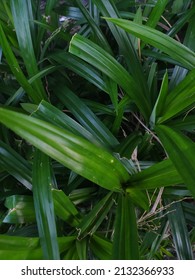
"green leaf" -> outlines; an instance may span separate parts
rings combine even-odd
[[[39,238],[31,238],[14,236],[0,235],[0,260],[19,260],[32,259],[41,259],[43,258],[39,242]]]
[[[183,2],[185,1],[181,0],[177,0],[173,2],[172,7],[172,13],[177,14],[181,12],[183,7]]]
[[[90,242],[90,247],[95,256],[99,258],[97,259],[104,260],[111,260],[112,248],[112,243],[107,239],[100,235],[96,234],[95,234],[91,237]]]
[[[195,130],[195,116],[193,115],[189,115],[183,118],[179,118],[175,120],[171,121],[169,121],[169,126],[175,129],[180,130],[184,130],[190,132],[194,132]]]
[[[31,190],[32,188],[32,170],[30,164],[19,154],[16,151],[6,144],[4,142],[0,141],[0,163],[2,167],[22,184],[27,188]]]
[[[192,248],[188,232],[186,221],[184,215],[183,209],[181,203],[181,201],[170,206],[169,211],[168,217],[170,225],[172,236],[176,250],[177,254],[177,258],[181,260],[190,260],[194,259],[193,254]],[[172,201],[168,200],[169,204]]]
[[[25,66],[30,77],[31,77],[38,73],[37,60],[36,62],[35,55],[33,45],[31,30],[32,20],[31,16],[32,12],[31,1],[27,2],[22,0],[12,0],[11,3],[12,13],[14,21],[14,27],[16,32],[20,50],[22,58],[23,58],[25,65]],[[41,81],[42,80],[38,79],[32,84],[33,87],[39,95],[41,99],[46,99],[46,95]]]
[[[159,0],[161,1],[157,1],[149,16],[148,21],[147,19],[146,25],[152,28],[155,28],[159,21],[165,9],[167,4],[168,4],[169,0]]]
[[[76,189],[69,194],[69,196],[72,202],[76,205],[80,204],[91,199],[96,196],[96,194],[97,188],[93,188],[95,187],[93,186],[90,188],[91,187],[81,188]],[[83,179],[82,177],[81,179]]]
[[[163,107],[163,112],[162,110],[161,115],[157,123],[161,123],[167,120],[189,108],[194,106],[195,98],[195,69],[194,69],[170,92],[166,99],[166,101]]]
[[[67,130],[59,128],[48,123],[7,109],[0,108],[0,121],[40,150],[61,163],[75,172],[97,184],[105,188],[115,191],[121,191],[121,186],[129,177],[128,173],[120,162],[108,152],[102,148],[98,147],[86,140],[67,131]],[[107,171],[106,176],[105,175],[105,170]]]
[[[49,159],[47,155],[36,149],[34,156],[33,167],[33,196],[37,223],[41,245],[42,246],[43,254],[45,259],[52,259],[50,260],[60,259],[58,246],[57,239],[57,235],[55,219],[53,201],[51,190],[52,180],[51,176]]]
[[[49,66],[42,70],[38,72],[38,73],[28,80],[28,83],[31,84],[38,79],[39,79],[55,71],[59,67],[53,66]],[[24,90],[21,86],[6,102],[5,104],[8,105],[12,104],[13,106],[16,103],[18,103],[23,95],[24,95]]]
[[[51,14],[51,13],[53,9],[54,8],[57,1],[58,0],[48,0],[46,1],[45,12],[46,16],[52,15]]]
[[[80,240],[88,235],[93,235],[98,228],[106,217],[106,216],[110,210],[114,202],[115,194],[114,194],[111,192],[109,192],[105,197],[98,202],[90,212],[90,213],[83,218],[81,222],[77,228],[79,232],[78,236]]]
[[[117,211],[116,216],[114,236],[113,247],[113,259],[120,260],[135,260],[139,259],[139,252],[138,239],[137,226],[135,212],[135,208],[131,201],[131,200],[128,194],[124,195],[120,195],[118,199]]]
[[[43,256],[42,251],[40,246],[40,242],[39,238],[35,237],[24,237],[14,236],[4,235],[0,235],[0,260],[36,260],[43,259]],[[58,243],[60,250],[61,253],[71,248],[76,238],[75,236],[71,236],[65,237],[67,236],[63,237],[59,237],[58,239]]]
[[[179,42],[173,39],[159,31],[147,26],[141,25],[138,24],[128,20],[119,19],[105,18],[108,22],[112,22],[128,32],[136,36],[141,39],[146,43],[150,44],[155,47],[159,49],[167,54],[172,58],[179,62],[184,67],[188,69],[193,69],[195,66],[195,56],[194,52]]]
[[[111,55],[94,43],[78,34],[75,34],[70,42],[70,46],[69,51],[73,54],[81,58],[90,64],[94,66],[123,88],[134,103],[135,102],[138,107],[146,118],[146,120],[150,110],[150,106],[147,100],[145,95],[143,93],[139,88],[130,74],[126,71],[124,67],[117,62]]]
[[[72,226],[75,227],[80,223],[80,218],[81,218],[78,212],[73,203],[68,196],[66,196],[64,192],[61,190],[52,189],[52,194],[55,212],[56,215],[60,218],[65,221]]]
[[[133,78],[136,82],[137,88],[138,91],[143,93],[143,97],[147,99],[149,95],[149,91],[147,85],[146,79],[144,74],[143,69],[139,60],[136,49],[135,49],[131,39],[131,36],[123,30],[111,22],[108,22],[108,24],[109,28],[113,35],[116,41],[119,46],[119,53],[124,59],[129,71]],[[102,15],[106,17],[116,18],[120,18],[120,13],[115,4],[114,1],[104,0],[93,0],[93,2],[98,8]]]
[[[136,205],[137,205],[146,211],[149,210],[149,202],[148,198],[147,193],[141,190],[133,188],[128,188],[127,192],[130,197],[132,202]]]
[[[6,198],[5,205],[9,210],[6,216],[4,217],[3,222],[5,223],[16,224],[31,223],[36,221],[34,207],[33,199],[32,196],[22,195],[14,195]]]
[[[165,106],[165,101],[167,96],[168,90],[168,76],[167,72],[166,72],[163,78],[160,91],[154,107],[150,118],[150,123],[152,128],[153,128],[156,122],[156,118],[162,115],[161,114],[161,113]]]
[[[88,81],[93,84],[101,90],[108,93],[108,90],[107,85],[102,76],[100,72],[96,70],[96,68],[90,65],[82,60],[78,57],[75,56],[70,53],[67,53],[63,51],[58,51],[48,57],[53,60],[59,64],[64,66],[76,73],[80,76],[84,78]]]
[[[42,101],[36,109],[31,110],[32,114],[32,116],[46,121],[58,126],[62,128],[64,128],[77,135],[79,135],[89,140],[93,143],[100,146],[104,146],[109,143],[111,144],[111,140],[113,141],[113,145],[117,141],[114,137],[104,125],[98,119],[91,111],[91,117],[93,117],[95,122],[96,119],[100,126],[101,124],[102,131],[102,135],[103,133],[105,134],[104,139],[100,132],[100,128],[98,132],[99,132],[100,136],[96,135],[94,131],[95,130],[90,129],[91,133],[86,129],[87,127],[88,128],[84,122],[84,118],[85,117],[81,118],[81,113],[82,112],[76,114],[79,118],[79,120],[82,119],[81,123],[86,126],[86,128],[82,126],[72,118],[58,109],[56,107],[45,101]],[[83,106],[85,110],[83,110],[85,113],[90,110],[79,100],[76,104],[80,110],[81,111]],[[95,124],[91,123],[91,127],[94,127]],[[101,135],[102,140],[103,141],[99,140]],[[102,142],[104,141],[107,143],[103,144]],[[78,112],[76,109],[74,113]],[[106,137],[106,132],[108,132],[108,134]],[[85,121],[90,121],[90,119],[89,119]],[[96,129],[98,125],[98,124],[97,124]]]
[[[9,211],[3,219],[4,224],[5,223],[15,223],[13,224],[31,223],[36,221],[35,215],[35,211],[34,206],[33,197],[28,195],[14,195],[6,197],[5,204]],[[81,217],[70,198],[61,190],[52,189],[52,195],[54,206],[55,214],[64,221],[65,221],[69,224],[74,227],[78,225],[80,222]]]
[[[76,0],[75,2],[76,2],[78,6],[84,17],[85,17],[89,24],[93,32],[94,39],[98,42],[100,46],[101,46],[107,51],[111,53],[112,53],[112,51],[109,44],[108,43],[105,36],[101,30],[99,26],[92,17],[86,8],[80,0]]]
[[[124,157],[128,159],[131,159],[132,154],[136,147],[141,143],[142,139],[140,132],[136,132],[136,131],[132,133],[125,138],[124,139],[116,148],[115,150],[119,153],[121,158]]]
[[[183,179],[179,172],[176,169],[171,160],[167,159],[167,160],[162,161],[159,163],[157,163],[150,167],[138,173],[131,175],[130,179],[128,181],[127,186],[128,186],[126,190],[127,192],[132,189],[139,190],[139,189],[144,190],[162,187],[165,186],[169,186],[181,183],[183,182]]]
[[[1,250],[8,250],[13,249],[11,250],[16,250],[20,248],[21,249],[28,249],[26,248],[32,249],[37,248],[39,245],[39,238],[33,238],[19,237],[4,235],[1,234],[0,237],[0,246]]]
[[[177,171],[180,175],[186,185],[186,186],[191,192],[194,197],[195,197],[195,188],[194,184],[195,178],[195,159],[194,155],[195,151],[195,143],[192,142],[189,138],[185,136],[181,133],[167,126],[161,125],[159,125],[155,128],[162,143],[175,167]]]
[[[186,223],[188,223],[194,227],[195,225],[195,205],[190,202],[192,201],[186,202],[183,201],[182,203],[182,207],[183,211],[186,221]]]
[[[35,103],[39,103],[40,102],[42,98],[39,94],[39,93],[34,90],[33,88],[28,82],[19,65],[18,61],[15,56],[7,39],[5,35],[5,34],[0,21],[0,44],[2,48],[3,52],[4,55],[10,68],[17,80],[29,96]]]
[[[195,10],[195,6],[194,6],[189,9],[185,10],[185,12],[181,14],[181,15],[175,23],[169,30],[166,34],[172,37],[176,35],[182,28],[185,24],[191,22],[195,22],[193,21]],[[189,40],[187,44],[186,44],[185,38],[184,41],[185,43],[183,43],[193,50],[193,48],[191,48],[191,44],[193,41],[193,38],[190,38],[191,40]],[[190,37],[192,36],[193,37],[193,32]]]
[[[87,130],[95,137],[105,145],[108,147],[113,147],[117,145],[118,141],[104,124],[82,100],[68,88],[65,86],[61,86],[57,88],[56,94],[58,97],[63,103],[73,114],[76,118],[86,130]]]
[[[87,260],[87,256],[88,242],[88,238],[85,238],[81,240],[76,240],[76,247],[78,255],[80,260]]]

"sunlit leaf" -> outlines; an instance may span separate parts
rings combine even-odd
[[[43,152],[60,162],[70,169],[101,186],[114,191],[121,191],[121,184],[127,180],[129,176],[127,172],[120,162],[105,150],[94,145],[86,140],[71,133],[65,130],[61,129],[46,122],[9,110],[1,108],[0,111],[0,116],[1,122],[17,133]],[[105,170],[107,170],[106,177],[105,174]],[[97,173],[93,173],[95,169]]]

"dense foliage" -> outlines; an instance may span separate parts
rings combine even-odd
[[[194,141],[195,121],[194,111],[195,95],[195,8],[194,1],[164,0],[127,1],[123,0],[56,1],[22,0],[2,0],[0,4],[0,180],[0,259],[173,259],[193,259],[195,239],[195,145]]]

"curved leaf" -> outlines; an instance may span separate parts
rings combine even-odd
[[[1,166],[3,166],[6,171],[14,177],[27,188],[31,190],[32,188],[32,170],[30,164],[25,159],[9,146],[3,142],[1,140],[0,143],[0,162]]]
[[[150,167],[138,173],[132,175],[129,180],[127,184],[127,186],[128,186],[126,190],[127,192],[131,191],[131,189],[139,190],[140,189],[144,190],[162,187],[165,186],[169,186],[181,183],[184,182],[182,178],[171,161],[169,160],[165,160],[158,163],[157,163]]]
[[[103,49],[89,40],[85,38],[78,34],[75,34],[72,39],[70,43],[69,51],[75,55],[81,58],[101,71],[111,79],[114,81],[124,89],[133,102],[135,102],[138,107],[146,118],[147,119],[150,112],[150,106],[148,101],[146,97],[139,87],[136,83],[134,78],[130,75],[124,67],[108,53]]]
[[[187,137],[183,135],[179,132],[167,126],[161,125],[159,125],[155,128],[163,145],[167,152],[177,171],[180,175],[186,185],[186,186],[191,192],[194,197],[195,197],[195,184],[194,186],[195,178],[195,159],[194,155],[195,151],[195,143]]]
[[[195,53],[185,46],[167,35],[159,31],[147,26],[138,24],[134,22],[128,20],[120,19],[109,18],[105,18],[106,20],[114,23],[119,26],[123,29],[132,34],[143,40],[145,42],[157,48],[171,56],[171,57],[183,65],[183,67],[187,68],[188,69],[193,69],[195,66]]]
[[[188,232],[186,221],[184,216],[184,212],[180,201],[170,206],[168,217],[170,225],[172,235],[177,254],[178,259],[183,260],[194,260],[192,248]],[[168,200],[169,204],[172,201]]]
[[[0,108],[0,121],[15,132],[28,141],[33,145],[48,155],[61,163],[70,169],[84,177],[101,186],[110,190],[117,191],[121,191],[121,186],[129,177],[128,173],[120,162],[108,152],[102,148],[98,147],[84,139],[71,133],[64,129],[59,128],[46,122],[7,109]]]
[[[12,0],[11,3],[12,12],[14,21],[14,26],[17,36],[20,49],[22,58],[23,58],[25,65],[25,66],[30,77],[31,77],[38,73],[37,60],[36,62],[35,55],[33,45],[31,30],[31,26],[33,22],[31,17],[32,11],[31,1],[27,2],[22,0]],[[40,79],[37,79],[32,85],[39,95],[41,99],[47,99],[46,94],[42,83]]]
[[[36,218],[40,240],[43,253],[45,259],[52,259],[50,260],[60,259],[59,251],[58,247],[57,238],[57,233],[55,220],[53,200],[51,190],[52,179],[51,176],[49,159],[47,155],[36,149],[35,151],[33,165],[33,197],[35,210]]]

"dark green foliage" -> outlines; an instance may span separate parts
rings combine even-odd
[[[195,45],[194,37],[195,23],[194,18],[195,10],[194,1],[113,1],[109,0],[69,1],[45,1],[47,5],[39,7],[41,1],[11,0],[0,1],[0,259],[52,259],[71,260],[99,259],[103,260],[118,259],[194,259],[195,209],[194,205],[195,189],[195,145],[194,141],[195,121],[194,111],[195,91]]]

